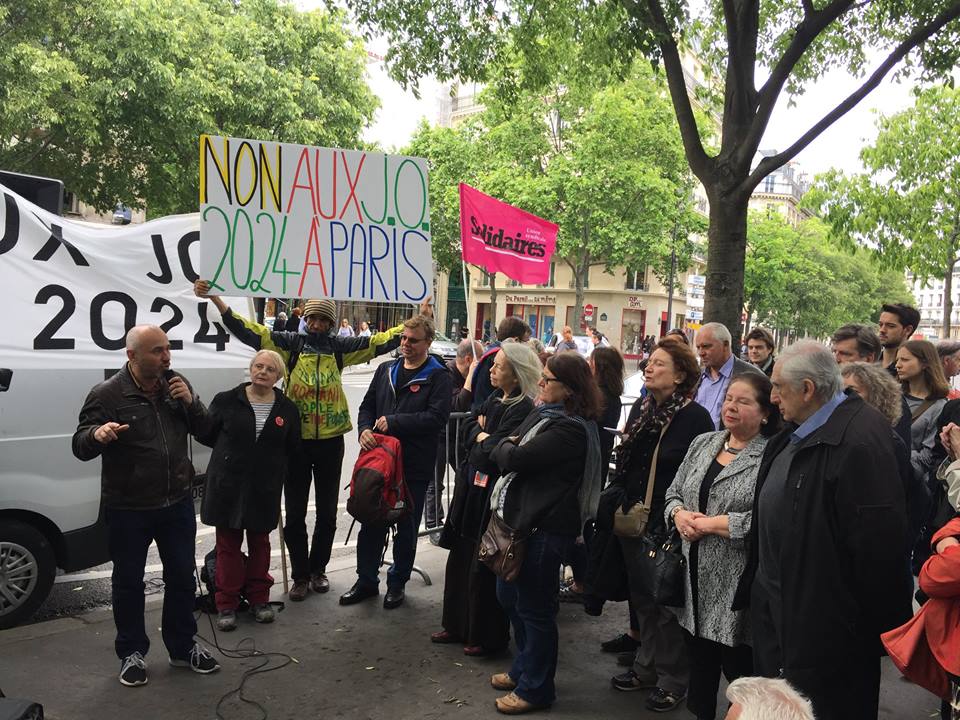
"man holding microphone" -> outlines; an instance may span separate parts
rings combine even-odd
[[[102,456],[102,499],[108,532],[108,547],[113,564],[112,585],[113,612],[117,633],[114,647],[121,661],[120,682],[127,687],[147,684],[145,657],[150,647],[144,624],[144,573],[148,547],[155,541],[163,564],[164,592],[162,635],[171,666],[188,668],[203,675],[219,670],[219,663],[194,639],[197,629],[193,613],[196,523],[191,493],[194,469],[188,453],[188,436],[198,431],[208,414],[184,377],[170,370],[170,343],[162,328],[141,324],[130,329],[126,338],[127,364],[115,375],[94,387],[86,398],[72,442],[74,456],[83,461]]]

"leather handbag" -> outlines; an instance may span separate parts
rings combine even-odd
[[[518,576],[524,560],[526,551],[526,542],[528,534],[522,533],[510,527],[494,509],[479,543],[478,560],[484,564],[496,575],[507,582],[513,582]]]
[[[613,523],[613,532],[616,536],[626,538],[638,538],[644,535],[649,522],[658,456],[661,442],[666,430],[670,423],[668,421],[662,429],[651,460],[645,497],[644,501],[635,503],[625,510],[619,506],[614,514]]]
[[[665,538],[654,538],[648,535],[640,539],[636,559],[637,580],[641,590],[659,605],[674,607],[684,606],[685,590],[685,573],[687,569],[686,560],[682,553],[682,544],[679,533],[675,527]]]

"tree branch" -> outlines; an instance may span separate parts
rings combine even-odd
[[[741,155],[750,160],[758,148],[784,84],[803,55],[824,29],[853,6],[854,0],[835,0],[819,11],[815,11],[811,2],[805,18],[796,29],[790,43],[774,67],[770,76],[758,93],[757,109],[749,131],[741,146],[742,150]]]
[[[704,181],[712,165],[702,145],[696,120],[688,95],[678,48],[664,14],[660,0],[645,0],[654,26],[653,29],[662,53],[666,72],[667,81],[681,134],[686,157],[691,170],[700,180]]]
[[[960,0],[958,0],[928,24],[914,30],[907,39],[897,46],[870,77],[857,89],[824,116],[787,149],[774,156],[762,160],[757,167],[744,182],[742,189],[749,193],[762,179],[794,157],[831,125],[848,112],[877,87],[889,71],[911,51],[926,41],[950,22],[960,17]]]

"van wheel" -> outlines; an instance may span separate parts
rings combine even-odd
[[[1,521],[0,526],[0,630],[13,627],[29,618],[46,598],[53,584],[56,570],[56,561],[53,549],[45,535],[31,525],[17,521]]]

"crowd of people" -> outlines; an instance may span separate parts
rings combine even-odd
[[[726,678],[727,718],[877,718],[881,657],[886,650],[905,675],[943,698],[942,717],[960,719],[958,664],[960,600],[960,410],[948,382],[960,369],[960,344],[913,339],[920,315],[906,304],[883,305],[878,326],[844,325],[825,343],[802,339],[783,348],[765,328],[754,328],[743,338],[749,362],[736,357],[730,329],[712,322],[697,330],[692,348],[684,332],[671,332],[652,345],[644,364],[644,390],[619,429],[624,357],[597,332],[588,359],[566,339],[551,355],[530,340],[530,328],[519,317],[504,318],[486,349],[466,338],[449,364],[428,352],[435,333],[430,306],[384,333],[355,333],[330,300],[308,300],[302,310],[303,331],[266,327],[237,315],[200,280],[194,292],[214,302],[230,332],[253,350],[249,382],[218,394],[206,408],[182,375],[171,370],[170,345],[160,327],[136,326],[127,335],[127,365],[89,393],[74,438],[74,453],[85,461],[102,455],[104,499],[114,565],[113,600],[121,683],[132,686],[147,682],[142,578],[147,546],[156,539],[164,564],[163,638],[171,664],[210,674],[220,666],[193,637],[193,518],[187,435],[213,448],[200,519],[216,528],[217,626],[229,632],[245,597],[257,622],[272,622],[269,534],[286,502],[284,537],[293,564],[290,601],[330,590],[326,570],[334,534],[345,434],[354,428],[339,376],[343,368],[399,348],[399,358],[379,365],[355,417],[360,446],[372,450],[384,434],[398,439],[413,508],[396,526],[383,606],[389,610],[403,605],[424,512],[428,526],[443,524],[437,543],[448,550],[441,617],[431,642],[462,644],[465,656],[499,656],[513,644],[512,665],[491,677],[499,713],[520,714],[548,708],[557,700],[558,601],[574,598],[593,616],[625,600],[624,632],[600,646],[628,668],[610,678],[614,690],[643,693],[646,708],[662,713],[685,706],[699,720],[717,719],[721,674]],[[357,544],[357,580],[339,600],[345,606],[376,597],[388,528],[362,523]],[[444,519],[436,480],[451,461],[456,485]],[[313,484],[318,518],[309,544],[304,516]],[[510,539],[498,565],[485,555],[495,537]],[[919,575],[921,611],[913,616],[913,575]],[[572,581],[562,584],[564,566],[572,568]],[[661,552],[670,563],[650,563]]]

